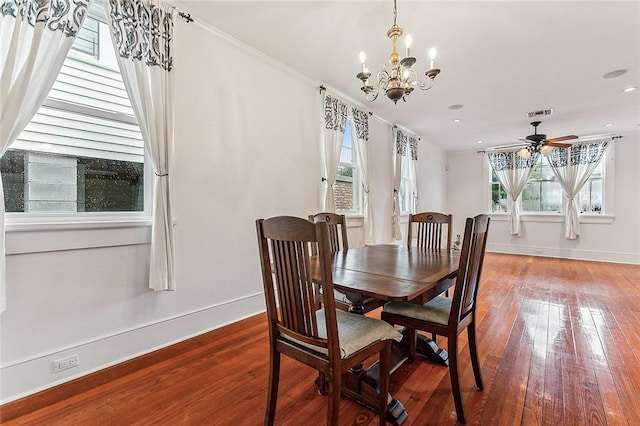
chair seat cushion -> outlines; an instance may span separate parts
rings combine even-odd
[[[402,334],[389,324],[383,321],[361,315],[336,310],[337,325],[341,352],[341,358],[346,358],[367,346],[377,341],[393,339],[399,342],[402,338]],[[325,311],[322,309],[317,311],[316,315],[318,320],[318,332],[321,337],[326,338],[326,332]]]
[[[447,325],[451,309],[452,298],[439,296],[422,305],[403,302],[389,302],[385,304],[383,310],[388,313],[394,314],[443,325]]]

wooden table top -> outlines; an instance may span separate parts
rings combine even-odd
[[[449,276],[454,276],[458,269],[459,256],[456,252],[426,250],[396,245],[373,245],[360,248],[350,249],[346,252],[337,252],[333,261],[333,274],[334,288],[340,291],[356,293],[382,300],[407,301],[423,299],[428,300],[447,289],[452,283],[443,284]]]

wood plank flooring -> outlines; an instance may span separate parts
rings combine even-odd
[[[475,389],[465,333],[460,336],[461,383],[468,424],[493,425],[582,424],[638,425],[640,421],[640,266],[496,254],[487,254],[479,296],[479,351],[485,388],[482,392]],[[0,407],[0,419],[4,425],[32,424],[45,425],[258,425],[263,423],[268,370],[266,318],[259,315],[167,349],[104,374],[65,385]],[[423,360],[400,367],[391,378],[391,393],[404,404],[409,414],[406,425],[456,424],[447,368]],[[318,395],[313,382],[316,376],[313,370],[284,357],[276,420],[279,425],[325,424],[326,398]],[[374,414],[343,397],[341,404],[341,425],[377,425],[378,419]]]

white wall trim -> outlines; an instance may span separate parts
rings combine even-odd
[[[622,252],[602,251],[555,247],[531,246],[521,246],[509,244],[503,244],[487,243],[487,251],[497,253],[513,254],[546,257],[581,260],[631,264],[640,264],[640,253],[628,253]]]
[[[259,292],[152,322],[145,323],[63,347],[10,362],[0,367],[0,379],[2,383],[0,402],[3,404],[86,375],[191,338],[265,311],[263,293]],[[52,374],[51,367],[52,361],[78,353],[80,362],[78,367]],[[219,321],[233,317],[232,321]]]
[[[552,213],[524,213],[520,215],[520,220],[523,222],[558,223],[564,223],[565,219],[565,213]],[[579,223],[592,224],[612,224],[615,220],[615,215],[601,214],[585,214],[583,215],[579,215]],[[505,213],[490,213],[491,220],[505,222],[509,221],[509,214]]]

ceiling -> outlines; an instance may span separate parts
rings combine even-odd
[[[385,33],[393,22],[392,1],[215,1],[171,0],[178,9],[190,13],[195,20],[211,26],[283,63],[317,82],[337,90],[366,106],[377,116],[413,131],[423,138],[448,150],[474,149],[514,143],[532,132],[527,112],[553,108],[553,115],[541,118],[539,131],[551,137],[573,134],[580,136],[608,133],[622,133],[640,130],[640,89],[629,93],[622,92],[625,87],[640,86],[640,2],[588,1],[398,1],[398,25],[413,36],[412,53],[419,59],[415,67],[422,76],[428,65],[427,50],[437,47],[436,65],[443,70],[430,91],[414,91],[406,103],[399,101],[396,106],[382,94],[373,104],[365,100],[360,90],[361,83],[355,76],[360,70],[358,55],[363,49],[367,55],[367,67],[375,74],[387,60],[392,46]],[[606,79],[603,74],[620,69],[628,70],[621,77]],[[454,104],[463,104],[463,109],[449,109]],[[401,39],[399,50],[404,53],[404,43]]]

